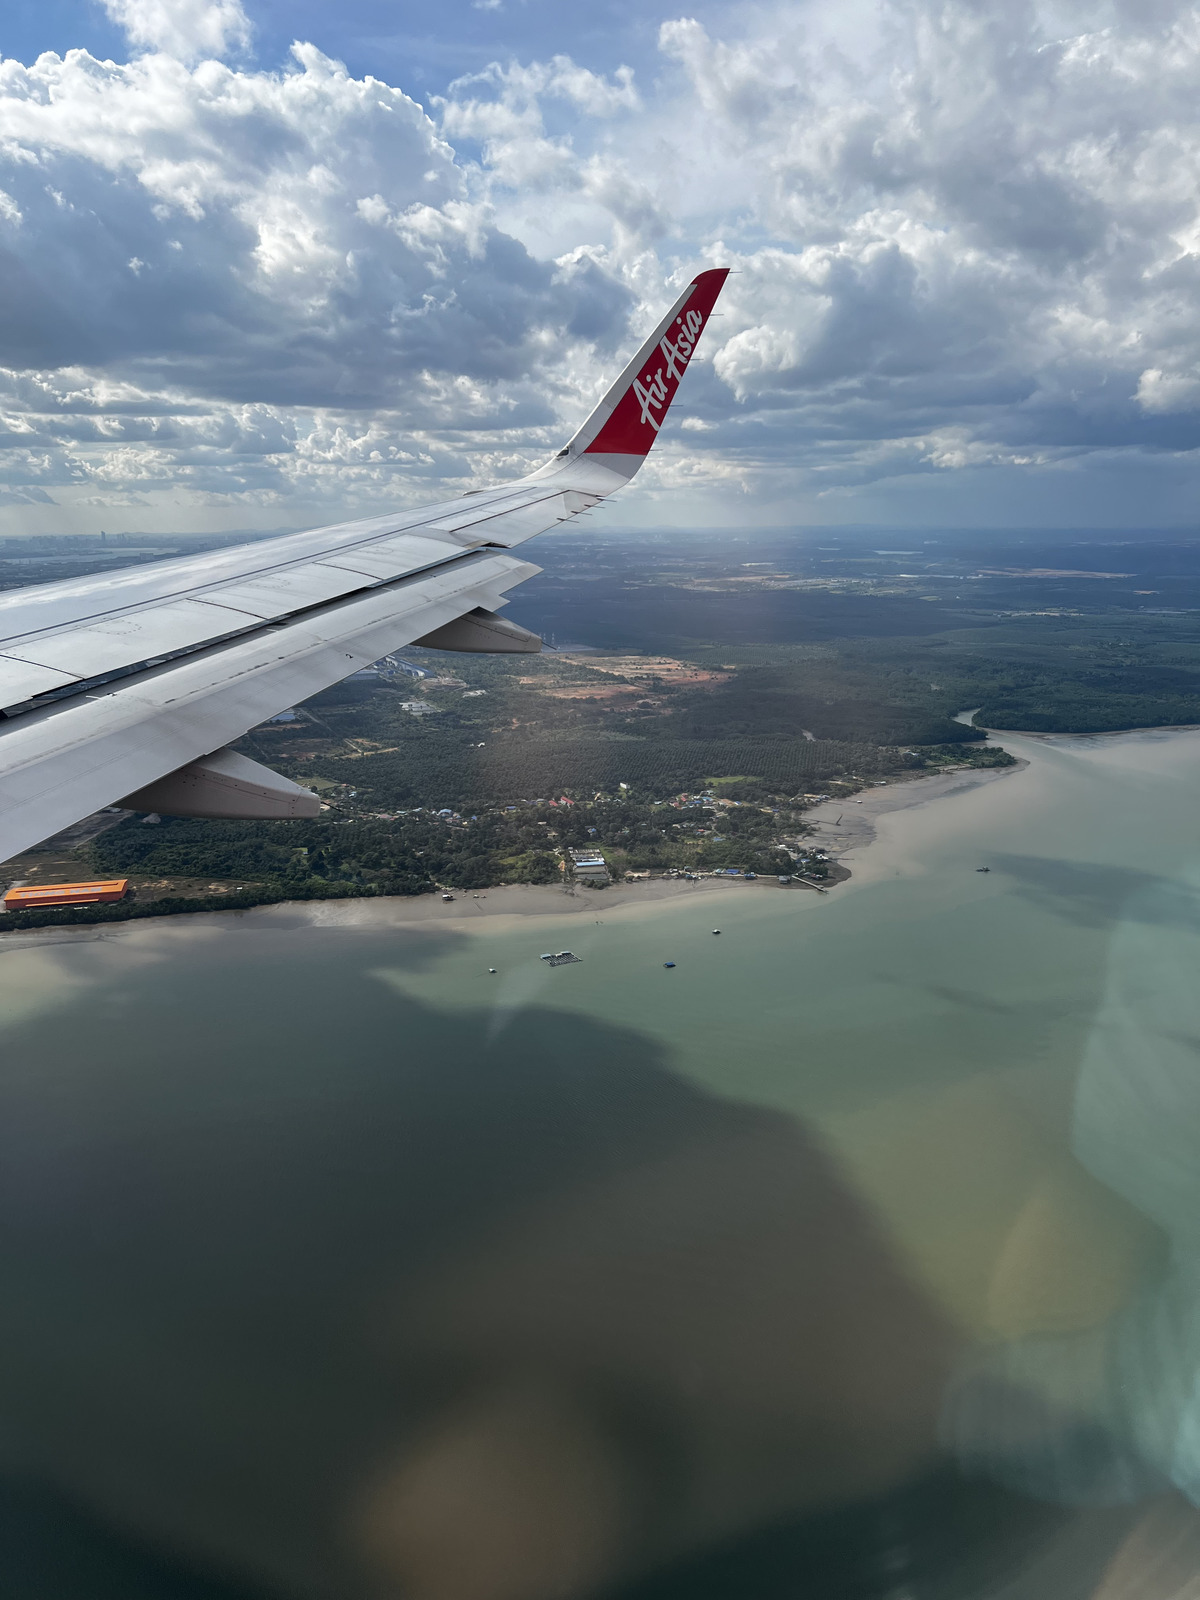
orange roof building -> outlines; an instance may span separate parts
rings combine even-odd
[[[48,907],[77,906],[119,901],[128,893],[128,878],[112,880],[58,884],[16,886],[6,890],[3,901],[5,910],[12,911],[36,909]]]

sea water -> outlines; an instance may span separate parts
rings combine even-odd
[[[1189,1226],[1196,990],[1200,732],[1182,731],[1095,738],[1003,739],[1026,765],[979,786],[882,815],[877,842],[849,858],[854,877],[825,895],[772,883],[724,885],[640,905],[590,893],[587,912],[372,926],[370,908],[283,908],[0,938],[0,1435],[14,1469],[44,1475],[116,1518],[286,1578],[290,1561],[311,1562],[331,1462],[355,1462],[344,1482],[421,1426],[430,1406],[514,1370],[570,1385],[601,1370],[640,1415],[644,1395],[687,1413],[704,1461],[734,1463],[718,1497],[735,1527],[821,1492],[861,1496],[891,1449],[925,1430],[952,1352],[966,1344],[1022,1351],[1032,1334],[1087,1338],[1131,1303]],[[836,1492],[816,1443],[842,1431],[860,1442],[851,1473]],[[581,960],[552,970],[540,956],[569,947]],[[771,1454],[783,1415],[793,1416],[784,1457]],[[883,1410],[859,1399],[878,1382]]]
[[[46,934],[0,942],[0,1019],[7,1076],[84,1077],[137,1127],[148,1110],[127,1100],[148,1071],[168,1081],[186,1059],[193,1110],[205,1100],[196,1051],[228,1066],[282,1058],[319,1103],[337,1098],[341,1061],[462,1053],[456,1072],[487,1075],[551,1020],[572,1047],[628,1050],[636,1038],[660,1067],[718,1095],[795,1114],[820,1133],[956,1311],[975,1324],[1005,1313],[987,1304],[997,1253],[1038,1184],[1067,1158],[1074,1079],[1105,996],[1113,937],[1155,886],[1179,897],[1199,850],[1196,798],[1200,788],[1200,732],[1185,730],[1084,738],[1003,738],[1027,766],[981,786],[882,816],[877,843],[849,858],[854,877],[826,895],[772,885],[727,885],[670,901],[614,908],[597,892],[590,913],[551,917],[482,916],[476,925],[400,929],[314,925],[303,910],[129,924],[82,936]],[[1081,1217],[1096,1209],[1117,1257],[1144,1244],[1137,1226],[1075,1172]],[[569,946],[582,961],[551,970],[540,954]],[[1105,1295],[1130,1266],[1094,1263]]]

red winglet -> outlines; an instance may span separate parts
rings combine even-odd
[[[646,456],[652,445],[730,269],[716,268],[698,274],[685,298],[678,302],[668,318],[642,350],[635,375],[594,438],[585,448],[585,454]]]

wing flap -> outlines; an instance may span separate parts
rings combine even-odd
[[[423,529],[420,534],[408,533],[382,537],[347,550],[330,554],[321,561],[322,566],[347,572],[369,573],[383,580],[392,580],[460,557],[468,546],[459,540],[429,535],[430,530]],[[255,581],[271,581],[269,577]]]
[[[94,680],[254,626],[256,621],[242,612],[197,600],[180,601],[116,615],[87,627],[67,629],[10,645],[5,654],[27,665],[63,674],[67,683]],[[16,703],[8,700],[5,710]]]
[[[324,604],[358,590],[376,585],[378,580],[358,572],[321,563],[314,563],[206,592],[205,598],[261,621],[279,620],[313,606]]]
[[[76,681],[73,674],[48,668],[7,656],[0,656],[0,709],[6,709],[63,688]]]

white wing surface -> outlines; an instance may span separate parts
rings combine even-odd
[[[104,806],[127,802],[134,808],[200,816],[283,817],[316,814],[313,794],[224,748],[262,721],[408,643],[461,651],[537,651],[542,641],[496,615],[508,591],[540,570],[508,553],[515,546],[576,516],[630,481],[652,445],[728,271],[716,268],[695,278],[568,445],[548,464],[524,479],[408,513],[375,518],[106,574],[0,594],[0,861]]]

